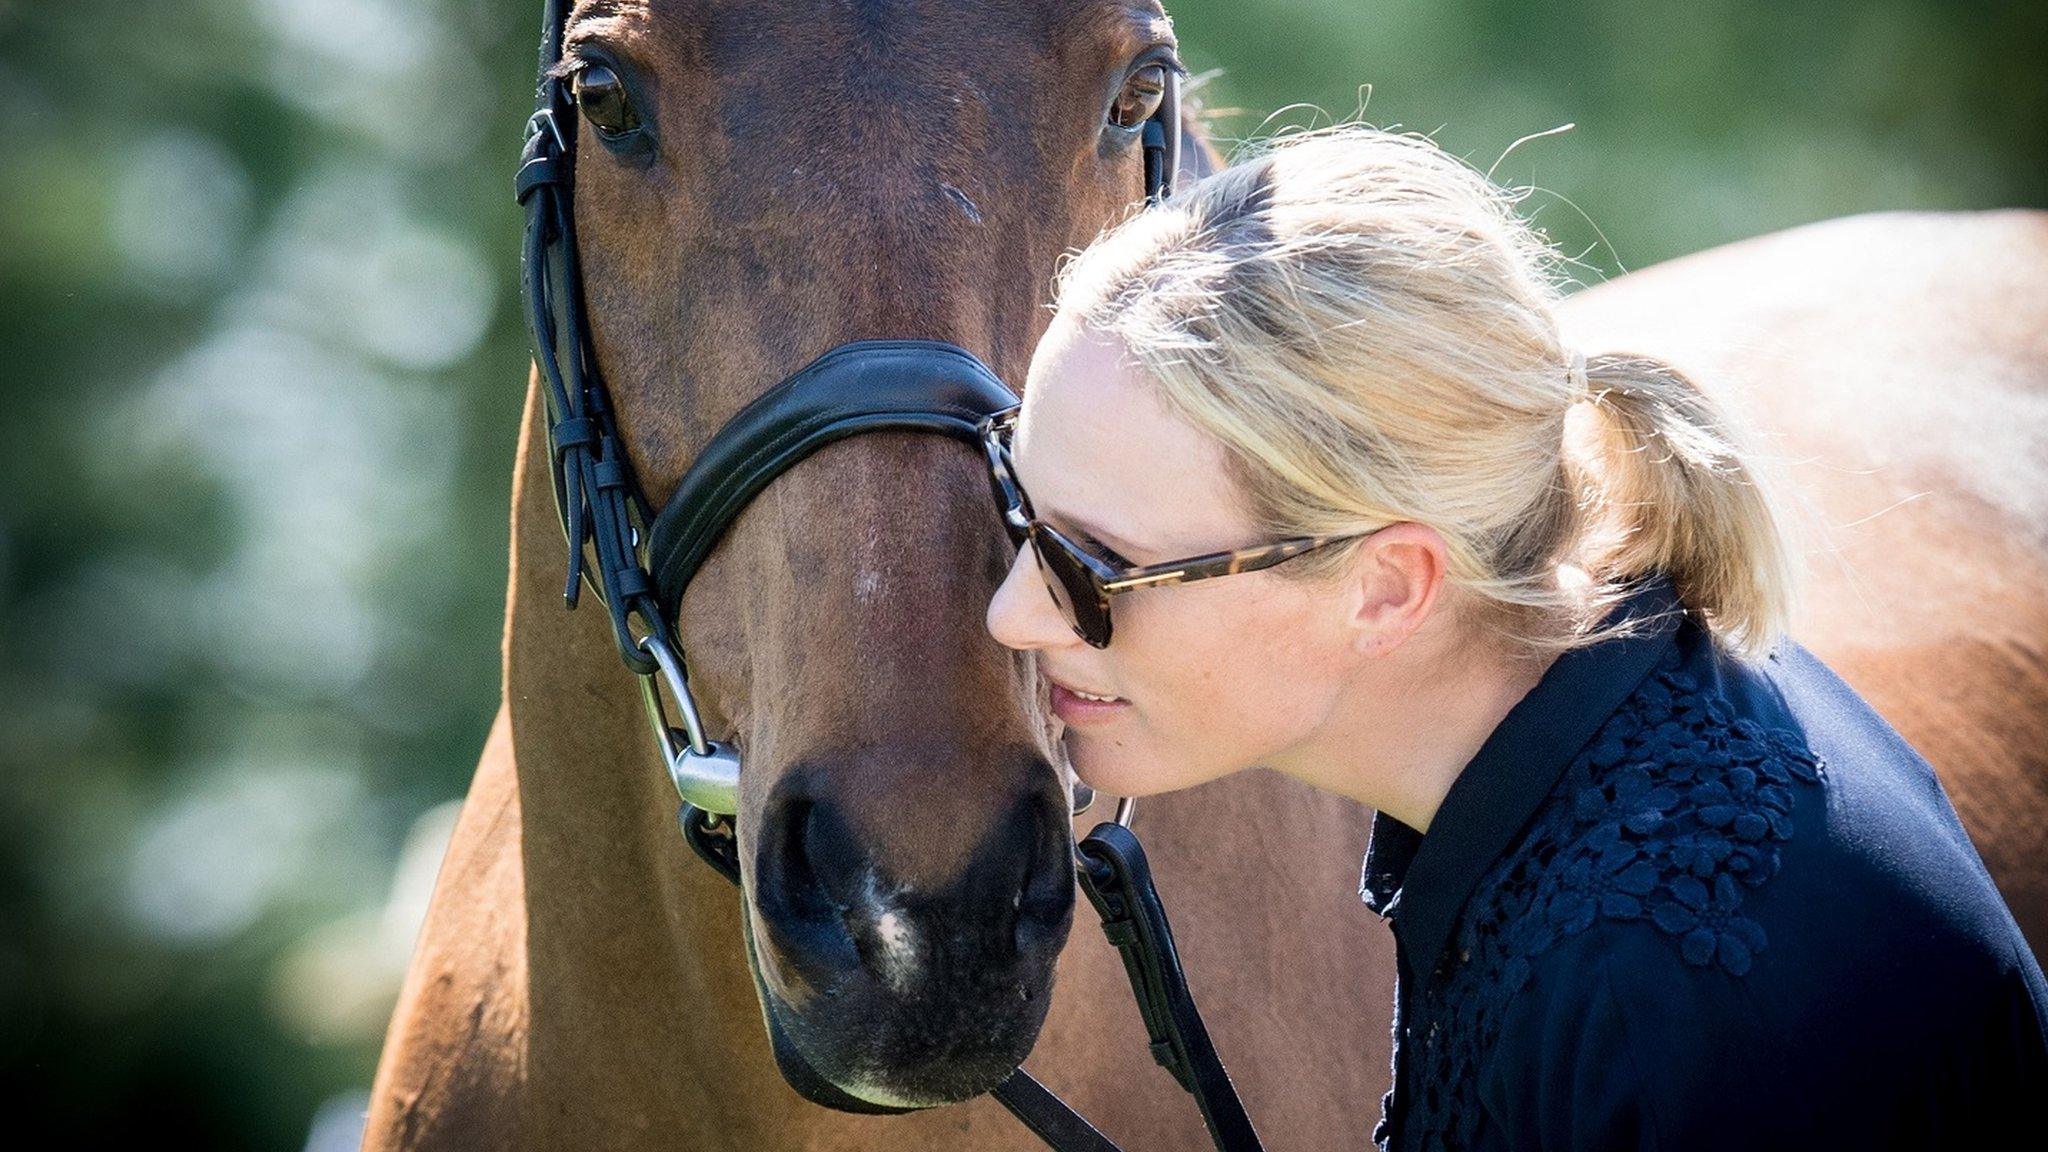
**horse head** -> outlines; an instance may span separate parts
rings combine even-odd
[[[1145,125],[1178,90],[1171,23],[1150,0],[967,0],[941,5],[853,0],[837,4],[719,0],[580,0],[567,14],[549,57],[560,114],[538,128],[575,141],[571,171],[531,170],[573,192],[573,232],[588,350],[560,349],[604,384],[612,429],[640,490],[657,502],[686,482],[722,427],[816,356],[861,340],[946,341],[989,380],[1022,381],[1057,262],[1146,194]],[[1035,668],[985,634],[983,609],[1013,556],[993,509],[982,455],[956,438],[893,426],[824,442],[747,494],[663,598],[705,727],[745,756],[734,801],[746,951],[784,1078],[813,1100],[852,1110],[896,1110],[960,1101],[990,1089],[1024,1061],[1043,1022],[1075,903],[1068,789]]]

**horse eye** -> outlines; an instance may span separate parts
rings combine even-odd
[[[605,65],[593,63],[576,72],[573,87],[574,97],[583,114],[602,135],[615,138],[639,130],[640,122],[628,99],[623,85],[614,71]]]
[[[1164,97],[1166,82],[1166,68],[1160,64],[1153,64],[1141,69],[1129,78],[1112,106],[1108,118],[1109,124],[1129,130],[1138,128],[1158,110]]]

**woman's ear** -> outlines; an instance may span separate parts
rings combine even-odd
[[[1448,566],[1448,551],[1437,530],[1416,522],[1402,522],[1381,529],[1361,544],[1351,565],[1352,611],[1348,624],[1354,629],[1353,649],[1365,655],[1385,655],[1397,650],[1429,617],[1444,583]]]

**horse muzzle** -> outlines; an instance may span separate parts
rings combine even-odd
[[[884,853],[890,840],[856,828],[845,810],[815,786],[830,773],[790,776],[770,796],[747,851],[754,861],[747,932],[750,959],[782,1070],[794,1088],[821,1103],[844,1108],[847,1102],[805,1090],[821,1079],[854,1100],[890,1108],[928,1107],[968,1099],[1002,1082],[1030,1053],[1049,1005],[1056,962],[1070,929],[1074,903],[1072,837],[1067,804],[1048,802],[1044,789],[1030,791],[989,824],[977,847],[949,877],[910,880],[892,874]]]

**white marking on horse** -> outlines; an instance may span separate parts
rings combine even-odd
[[[857,604],[863,609],[871,609],[880,594],[883,563],[881,554],[879,525],[871,520],[866,524],[862,539],[862,546],[857,553],[854,589]]]
[[[921,968],[917,931],[910,919],[895,905],[893,898],[904,891],[884,892],[876,875],[870,871],[863,893],[865,908],[879,943],[877,962],[878,976],[897,994],[905,993],[918,976]]]

